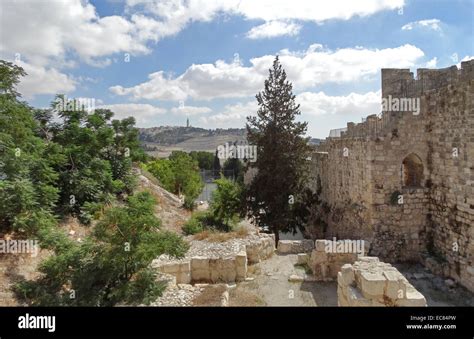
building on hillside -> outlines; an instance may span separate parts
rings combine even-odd
[[[474,60],[462,62],[460,70],[455,66],[443,69],[418,69],[416,80],[409,69],[382,69],[382,114],[368,116],[361,124],[348,123],[346,128],[331,131],[330,137],[314,148],[312,159],[312,179],[309,185],[314,189],[320,184],[325,213],[323,217],[323,237],[330,238],[366,239],[370,244],[370,253],[390,261],[419,261],[435,273],[450,277],[474,292]],[[320,230],[320,224],[313,227]]]

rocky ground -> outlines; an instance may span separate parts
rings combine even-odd
[[[166,289],[162,296],[155,301],[149,306],[193,306],[193,300],[199,296],[204,290],[204,287],[190,285],[188,284],[178,284],[170,287]]]
[[[157,201],[155,209],[155,214],[161,221],[163,230],[169,230],[181,234],[182,232],[182,227],[186,221],[190,218],[191,213],[182,207],[183,203],[179,197],[167,191],[158,185],[157,180],[147,173],[138,169],[135,169],[139,179],[139,185],[140,189],[145,189],[151,192],[155,197]]]
[[[336,291],[337,287],[335,282],[325,282],[301,281],[304,279],[311,280],[311,276],[306,274],[304,268],[296,266],[297,260],[297,255],[292,254],[288,255],[281,255],[275,254],[270,258],[259,263],[249,267],[250,277],[253,281],[248,281],[237,284],[236,290],[252,294],[261,299],[266,306],[337,306],[337,298]],[[256,306],[254,305],[244,305],[247,306]]]
[[[460,286],[451,279],[442,278],[431,273],[420,264],[406,263],[394,265],[409,281],[413,286],[425,296],[428,306],[474,306],[474,295],[462,286]]]

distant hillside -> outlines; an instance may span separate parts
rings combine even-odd
[[[195,127],[167,126],[159,126],[161,127],[143,128],[139,128],[139,138],[145,151],[151,155],[158,157],[168,157],[173,150],[183,150],[188,152],[193,151],[204,151],[215,152],[218,146],[227,143],[246,141],[246,130],[237,128],[225,129],[216,129],[212,130]],[[316,138],[310,138],[309,144],[313,145],[317,145],[323,140]]]
[[[159,126],[161,127],[143,128],[139,128],[139,138],[145,150],[150,154],[159,157],[166,157],[174,150],[195,151],[207,151],[214,152],[218,146],[227,143],[232,143],[236,141],[246,141],[246,133],[245,129],[232,128],[230,129],[218,129],[210,130],[202,128],[192,127],[168,126]]]

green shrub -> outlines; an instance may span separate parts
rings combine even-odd
[[[166,231],[159,231],[160,221],[154,214],[155,201],[150,193],[142,192],[129,197],[126,205],[107,209],[90,234],[80,243],[70,239],[56,227],[42,227],[39,236],[42,246],[54,250],[55,254],[41,263],[39,270],[42,274],[39,279],[30,281],[22,280],[13,287],[18,299],[31,305],[48,306],[112,306],[123,303],[134,305],[150,302],[157,299],[163,290],[163,284],[157,281],[155,273],[149,268],[152,261],[158,256],[165,253],[176,258],[182,258],[190,247],[179,235]],[[75,290],[76,298],[70,298],[70,290]]]
[[[194,198],[191,196],[185,196],[183,206],[186,209],[192,211],[195,209],[196,205]]]
[[[187,235],[192,235],[203,231],[204,229],[202,222],[202,221],[197,218],[197,217],[193,215],[184,225],[182,228],[183,232]]]

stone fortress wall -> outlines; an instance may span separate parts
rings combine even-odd
[[[382,98],[402,98],[419,99],[420,111],[405,111],[387,110],[378,115],[370,115],[361,124],[348,123],[346,131],[339,131],[315,148],[312,158],[312,179],[309,185],[316,191],[319,182],[321,186],[321,197],[325,204],[323,234],[325,238],[366,239],[371,245],[369,253],[389,262],[404,261],[414,261],[421,262],[436,273],[450,277],[474,292],[474,60],[461,63],[461,70],[454,66],[440,70],[418,69],[416,80],[409,69],[382,69]],[[315,230],[322,227],[315,224]]]

